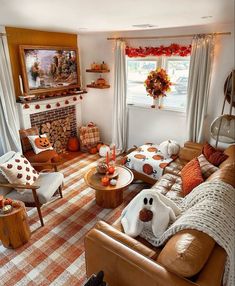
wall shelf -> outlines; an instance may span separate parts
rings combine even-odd
[[[100,70],[90,69],[86,69],[86,72],[95,73],[107,73],[111,71],[109,70]]]
[[[98,85],[94,85],[88,84],[87,87],[90,88],[103,89],[111,88],[110,87],[110,85],[101,85],[103,86]]]

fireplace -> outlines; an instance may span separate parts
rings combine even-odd
[[[72,136],[76,136],[78,128],[81,124],[81,100],[79,97],[69,96],[57,99],[56,98],[43,100],[43,101],[32,102],[22,103],[17,103],[19,113],[20,123],[20,128],[25,129],[36,126],[39,130],[41,134],[46,133],[50,141],[53,145],[54,149],[58,152],[64,152],[66,148],[68,139]]]

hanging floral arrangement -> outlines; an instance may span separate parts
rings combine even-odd
[[[147,78],[144,83],[146,90],[149,96],[154,97],[152,98],[156,99],[160,97],[166,96],[166,93],[170,91],[170,87],[172,84],[166,71],[162,68],[158,68],[156,71],[152,71],[148,74]]]
[[[191,52],[191,45],[186,45],[186,46],[173,43],[172,44],[168,46],[164,46],[162,45],[158,47],[143,47],[135,48],[129,47],[127,46],[125,51],[127,56],[130,57],[138,57],[157,56],[180,56],[182,57],[189,56]]]

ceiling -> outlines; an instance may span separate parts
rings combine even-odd
[[[234,0],[151,0],[121,0],[117,1],[107,0],[27,0],[0,0],[0,25],[7,26],[37,29],[39,30],[56,31],[76,33],[85,32],[108,31],[118,31],[137,30],[188,26],[214,24],[222,24],[234,22]],[[145,28],[141,27],[133,27],[133,25],[141,25],[148,24],[154,26]]]

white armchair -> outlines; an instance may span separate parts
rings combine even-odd
[[[19,200],[24,202],[26,206],[31,207],[36,207],[37,209],[42,227],[44,224],[41,211],[41,206],[49,201],[57,191],[62,199],[62,187],[64,178],[62,173],[57,172],[57,163],[50,163],[54,168],[54,172],[50,172],[46,173],[41,171],[38,178],[33,185],[28,185],[10,184],[0,172],[0,195],[16,200]],[[0,157],[0,164],[5,163],[9,160],[15,155],[15,151],[11,151]],[[48,163],[31,163],[32,166],[48,166]],[[22,192],[17,191],[16,189],[24,189],[24,191]]]

